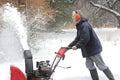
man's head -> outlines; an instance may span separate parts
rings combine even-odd
[[[77,24],[81,19],[81,15],[75,11],[73,11],[72,16],[73,22],[74,20]]]

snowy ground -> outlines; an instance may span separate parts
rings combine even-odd
[[[0,9],[0,16],[2,15],[2,19],[6,24],[3,25],[4,28],[0,30],[0,73],[2,73],[0,76],[0,80],[10,80],[10,65],[12,64],[18,67],[25,73],[25,68],[23,54],[23,49],[29,48],[25,46],[28,44],[24,41],[26,41],[26,36],[24,31],[24,27],[20,16],[21,15],[16,12],[16,9],[9,7],[5,7],[5,11]],[[31,50],[33,55],[34,69],[36,68],[35,66],[35,62],[37,61],[46,60],[50,60],[52,64],[52,62],[55,56],[54,52],[57,52],[61,46],[62,47],[66,46],[74,39],[76,31],[74,30],[64,30],[61,32],[42,32],[37,35],[37,39],[36,37],[34,42],[34,39],[32,43],[32,40],[30,44],[31,46]],[[120,61],[119,55],[120,51],[120,30],[113,28],[107,29],[109,28],[103,28],[101,29],[95,29],[100,39],[103,46],[103,52],[101,53],[105,62],[109,67],[113,73],[116,79],[116,80],[120,80],[120,65],[118,61]],[[91,80],[90,75],[89,77],[89,72],[85,66],[85,58],[82,58],[80,48],[79,50],[73,51],[74,50],[70,50],[66,53],[66,57],[65,60],[60,62],[59,66],[67,67],[70,66],[72,67],[68,69],[64,69],[59,67],[58,66],[53,76],[54,80]],[[100,71],[99,70],[100,80],[107,80],[106,76]],[[2,11],[3,11],[4,14],[2,14]],[[11,15],[15,14],[14,15],[14,16]],[[19,34],[19,35],[17,34],[18,32]]]
[[[52,62],[55,56],[54,52],[58,51],[58,49],[62,46],[67,46],[73,39],[72,35],[73,36],[75,36],[75,31],[64,31],[66,32],[61,32],[57,33],[53,32],[49,33],[40,33],[46,35],[48,35],[45,37],[41,39],[42,38],[38,38],[36,41],[37,44],[33,45],[36,46],[39,48],[37,51],[33,49],[32,50],[33,54],[34,68],[35,70],[35,62],[37,61],[46,60],[50,60],[52,64]],[[53,76],[54,80],[90,80],[89,71],[86,69],[85,64],[85,60],[81,55],[81,51],[79,50],[76,51],[70,50],[66,53],[66,57],[65,60],[61,61],[59,65],[60,66],[66,67],[71,66],[71,68],[67,69],[62,68],[58,67],[57,68]],[[117,40],[113,40],[107,41],[102,39],[100,35],[99,34],[103,47],[103,52],[101,53],[105,62],[109,67],[115,76],[116,80],[119,80],[120,78],[120,69],[119,71],[120,64],[117,62],[120,60],[119,55],[120,57],[119,51],[120,53],[120,42],[119,38],[115,37],[118,33],[116,31],[116,35],[114,35],[115,38],[119,40],[115,41]],[[10,76],[9,73],[9,66],[12,64],[18,67],[24,72],[25,72],[24,67],[24,59],[19,56],[23,55],[18,52],[14,52],[16,53],[11,53],[11,55],[7,54],[9,53],[4,54],[5,56],[2,55],[0,67],[0,72],[2,72],[2,77],[0,77],[3,80],[9,80]],[[100,79],[103,80],[107,80],[107,79],[104,74],[100,71],[99,70]],[[18,45],[14,39],[14,46]],[[10,50],[12,48],[9,46],[6,46],[6,48],[9,47]],[[14,47],[15,50],[12,51],[15,51],[17,50],[17,47]],[[46,37],[49,36],[51,36],[51,37],[46,39]],[[106,33],[110,31],[106,30],[105,29]],[[1,46],[0,48],[2,48],[5,46]],[[2,60],[6,61],[7,62],[3,62]],[[19,60],[16,59],[19,58]],[[98,31],[100,30],[95,30]],[[101,34],[103,33],[98,33]],[[5,44],[4,42],[3,44]],[[111,32],[112,34],[112,31]],[[9,58],[6,58],[7,57]],[[15,57],[17,58],[14,58]]]
[[[120,40],[119,36],[120,32],[119,30],[99,29],[95,29],[97,33],[101,40],[103,47],[103,52],[101,53],[105,62],[109,67],[115,76],[116,80],[119,80],[120,78],[120,72],[119,68],[120,66],[118,62],[120,60],[119,56],[120,49],[119,51],[120,44]],[[64,61],[61,61],[59,65],[67,67],[67,66],[71,66],[71,68],[69,69],[65,69],[58,67],[54,75],[55,80],[86,80],[90,80],[89,73],[89,72],[86,68],[85,64],[85,60],[81,55],[81,51],[79,50],[76,51],[70,50],[66,53],[66,57]],[[51,36],[52,38],[45,39],[43,42],[41,40],[35,41],[41,45],[45,45],[43,46],[39,46],[40,48],[36,54],[34,54],[34,61],[38,61],[47,59],[51,60],[54,59],[55,54],[53,53],[56,51],[62,46],[67,46],[73,39],[75,35],[75,30],[70,30],[72,31],[68,31],[56,33],[52,32],[53,33],[46,33],[47,36]],[[100,71],[99,72],[100,78],[101,80],[105,80],[107,79],[104,74]],[[110,36],[106,33],[112,33],[115,35]],[[106,35],[102,33],[104,33],[105,31]],[[106,38],[109,37],[109,40]],[[113,38],[114,36],[114,40]],[[115,32],[117,33],[114,33]]]

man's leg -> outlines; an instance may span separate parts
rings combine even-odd
[[[91,75],[92,80],[99,80],[98,74],[93,62],[93,60],[88,57],[86,59],[86,66],[89,70]]]
[[[108,68],[104,70],[103,69],[104,74],[110,79],[108,80],[115,80],[113,75],[109,68]]]
[[[96,55],[91,57],[91,59],[95,62],[97,67],[102,71],[103,71],[108,78],[110,80],[115,80],[112,73],[109,69],[105,64],[100,54],[98,54]]]

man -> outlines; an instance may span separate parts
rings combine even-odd
[[[74,10],[72,15],[73,21],[75,21],[76,23],[77,34],[75,38],[69,45],[70,48],[71,46],[73,50],[75,50],[79,48],[81,48],[82,54],[84,58],[85,56],[86,60],[86,66],[89,70],[92,78],[92,80],[99,80],[98,74],[96,68],[94,64],[95,63],[98,68],[105,73],[105,74],[108,78],[110,80],[115,80],[113,76],[113,75],[110,70],[105,64],[101,56],[102,47],[100,41],[95,32],[92,28],[87,19],[83,18],[80,14],[75,11]]]

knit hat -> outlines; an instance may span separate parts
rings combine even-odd
[[[74,16],[72,17],[76,20],[74,21],[79,21],[81,18],[80,14],[76,13],[72,15]]]

